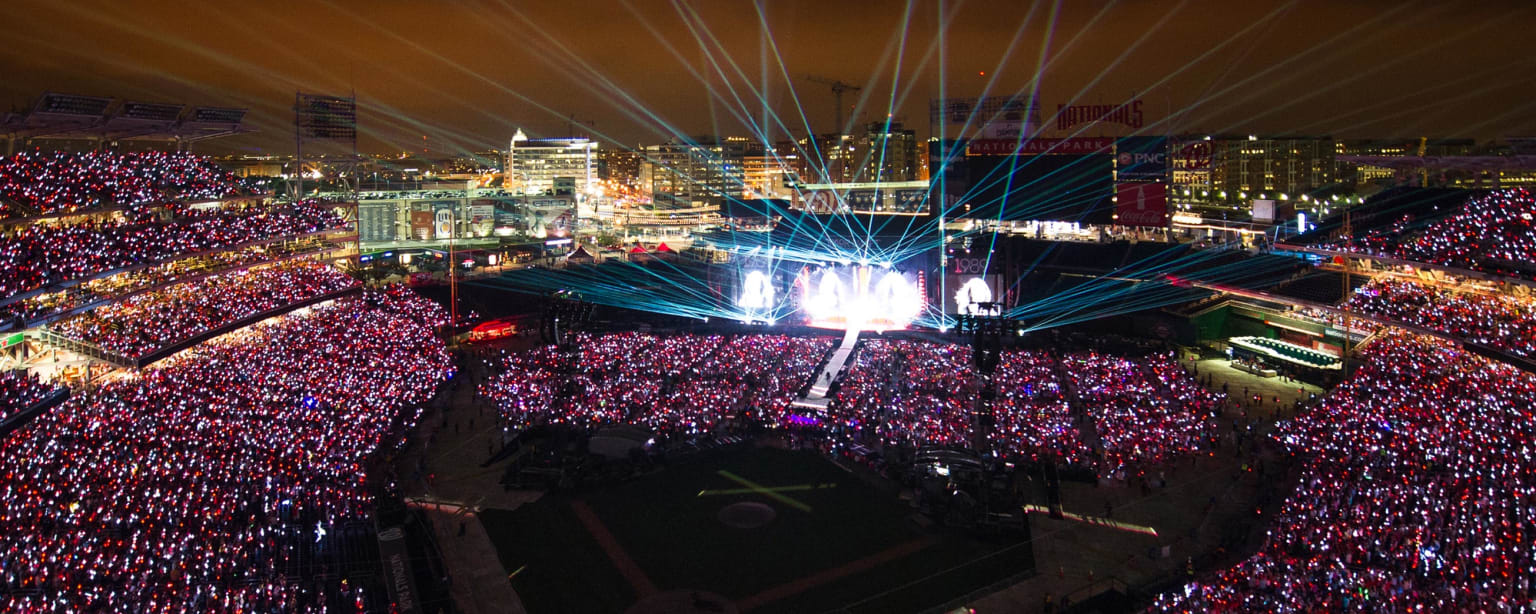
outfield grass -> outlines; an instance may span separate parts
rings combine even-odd
[[[1016,547],[1020,538],[977,539],[922,530],[908,520],[911,510],[903,503],[812,453],[762,448],[725,451],[719,457],[683,464],[625,484],[576,494],[594,511],[633,560],[660,590],[697,589],[717,593],[742,603],[757,603],[753,612],[820,612],[854,605],[853,612],[916,612],[1033,568],[1028,546]],[[621,612],[635,601],[636,593],[571,511],[570,498],[556,494],[513,512],[488,511],[480,515],[508,571],[527,566],[512,582],[530,612]],[[770,525],[754,529],[733,529],[715,519],[722,506],[741,501],[757,501],[774,507],[778,515]],[[765,487],[828,484],[836,487],[781,493],[810,508],[808,512],[759,492],[699,497],[700,490],[740,489],[744,486],[720,474],[721,469]],[[908,553],[811,587],[779,588],[768,601],[759,594],[895,548]]]
[[[512,584],[529,613],[621,612],[635,602],[637,594],[611,564],[603,551],[589,535],[564,501],[558,503],[547,497],[537,503],[522,506],[514,512],[484,510],[479,517],[496,547],[504,568],[510,573],[522,568],[512,579]]]

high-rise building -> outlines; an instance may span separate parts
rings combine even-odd
[[[1207,193],[1212,189],[1213,139],[1209,136],[1184,136],[1171,139],[1169,146],[1169,164],[1172,174],[1172,187],[1193,190],[1196,194]]]
[[[823,134],[799,140],[799,147],[805,152],[804,169],[800,174],[802,178],[820,183],[846,183],[854,181],[860,166],[855,158],[856,150],[856,139],[849,135]]]
[[[1336,141],[1330,137],[1212,137],[1211,142],[1210,189],[1233,193],[1261,194],[1266,193],[1299,194],[1336,186],[1337,181],[1335,163]]]
[[[806,152],[805,172],[800,175],[808,180],[829,184],[846,183],[903,182],[921,179],[923,161],[919,158],[917,137],[914,131],[904,128],[900,122],[874,122],[865,125],[861,133],[854,135],[825,134],[799,141],[800,148]]]
[[[708,136],[689,139],[685,142],[674,140],[664,144],[645,146],[645,159],[640,167],[641,187],[651,194],[653,207],[657,209],[674,209],[707,206],[717,206],[729,198],[740,199],[744,191],[743,161],[746,147],[746,139],[723,139]]]
[[[530,139],[519,129],[509,145],[504,174],[504,186],[515,194],[536,195],[554,195],[558,178],[572,182],[558,181],[563,187],[572,185],[578,199],[584,198],[595,184],[596,172],[594,153],[597,149],[597,143],[587,138],[564,138]]]
[[[763,143],[752,142],[746,145],[743,161],[744,199],[790,199],[793,192],[791,185],[799,179],[795,169],[801,158],[793,147],[776,148]]]
[[[631,187],[638,187],[640,180],[640,171],[644,156],[641,151],[626,149],[603,149],[597,152],[598,172],[598,177],[603,180],[609,181]]]
[[[916,134],[913,130],[903,128],[901,122],[874,122],[866,125],[864,133],[855,147],[855,151],[862,154],[862,173],[855,181],[882,182],[905,182],[920,179],[920,160],[918,154]]]

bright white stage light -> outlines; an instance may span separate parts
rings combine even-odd
[[[892,271],[886,273],[879,281],[873,294],[875,304],[886,320],[893,323],[899,328],[903,328],[921,313],[924,301],[917,287],[909,283],[900,273]]]
[[[925,303],[922,287],[898,271],[875,269],[865,266],[855,267],[830,267],[813,273],[807,272],[801,278],[801,308],[809,325],[826,328],[873,330],[903,329],[922,313]]]
[[[770,279],[764,271],[749,271],[744,280],[742,292],[737,301],[737,306],[751,310],[766,310],[773,307],[774,290]]]
[[[842,312],[844,295],[843,284],[834,271],[829,269],[823,272],[814,292],[810,292],[808,287],[803,307],[812,321],[829,321],[840,316]]]
[[[993,302],[992,290],[983,278],[977,277],[966,281],[957,291],[954,297],[958,313],[966,315],[978,315],[977,303]]]

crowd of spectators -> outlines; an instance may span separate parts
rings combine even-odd
[[[1073,411],[1060,369],[1062,364],[1048,353],[1032,351],[1006,352],[995,373],[996,395],[993,407],[995,422],[991,435],[991,445],[1011,457],[1033,461],[1054,460],[1068,464],[1088,465],[1091,451],[1084,442],[1079,424],[1080,414]]]
[[[986,383],[973,372],[969,347],[900,339],[866,339],[834,383],[825,416],[798,415],[791,407],[830,350],[831,338],[800,338],[777,335],[710,336],[625,333],[582,338],[574,355],[547,346],[502,358],[498,376],[481,388],[514,427],[560,422],[589,428],[603,424],[638,423],[668,435],[698,435],[730,420],[752,421],[768,427],[809,426],[852,442],[911,448],[936,445],[972,448],[977,445],[975,413]],[[1199,386],[1170,356],[1159,354],[1133,359],[1088,352],[1059,355],[1043,351],[1007,352],[994,377],[995,399],[991,405],[990,447],[1012,459],[1028,461],[1049,459],[1091,467],[1104,476],[1122,476],[1209,448],[1215,437],[1215,418],[1228,400]]]
[[[204,254],[88,281],[59,292],[43,293],[0,306],[0,322],[17,319],[28,322],[156,286],[295,255],[320,251],[328,247],[325,241],[311,237],[303,239]]]
[[[1536,422],[1536,376],[1462,351],[1443,341],[1394,332],[1372,343],[1362,366],[1313,410],[1279,425],[1277,438],[1306,461],[1297,491],[1285,501],[1260,551],[1240,564],[1158,599],[1153,612],[1528,612],[1536,596]]]
[[[423,403],[452,371],[450,355],[418,312],[442,320],[441,308],[398,293],[370,293],[262,324],[203,344],[153,369],[84,392],[0,440],[0,610],[10,612],[75,611],[204,612],[384,611],[388,604],[365,602],[362,592],[338,578],[321,579],[313,562],[325,559],[338,524],[367,519],[371,507],[365,468],[375,450],[394,442],[405,410]]]
[[[1406,218],[1384,228],[1361,237],[1347,237],[1332,244],[1334,248],[1476,271],[1530,278],[1536,277],[1536,270],[1529,264],[1536,261],[1536,197],[1524,188],[1497,191],[1471,198],[1457,211],[1420,229],[1412,218]]]
[[[35,214],[65,213],[106,206],[120,205],[128,207],[191,200],[208,200],[251,194],[240,178],[220,168],[207,158],[184,153],[151,152],[133,153],[94,152],[77,153],[32,151],[0,159],[0,219]]]
[[[44,383],[36,375],[24,370],[0,371],[0,420],[5,419],[53,394],[58,388],[52,384]]]
[[[792,402],[809,380],[834,343],[833,337],[799,337],[780,335],[748,335],[721,339],[713,351],[675,377],[673,393],[663,397],[643,421],[650,427],[662,432],[677,432],[689,435],[711,431],[723,419],[739,419],[769,425],[783,425]]]
[[[168,221],[147,214],[110,221],[91,220],[61,225],[33,224],[0,239],[0,299],[56,284],[130,266],[151,263],[204,251],[227,248],[247,243],[344,227],[346,223],[331,205],[317,200],[278,204],[262,204],[206,210],[190,210]]]
[[[850,431],[873,435],[885,444],[916,447],[927,445],[971,447],[972,419],[980,383],[971,366],[971,353],[969,347],[909,340],[870,339],[863,342],[853,360],[839,379],[837,389],[828,408],[834,422]]]
[[[229,323],[300,302],[358,286],[356,280],[332,266],[312,260],[299,259],[262,267],[231,272],[136,295],[54,323],[49,328],[63,336],[86,342],[130,358],[138,358]]]
[[[1012,458],[1027,460],[1051,459],[1094,468],[1100,475],[1124,477],[1145,468],[1209,448],[1216,436],[1216,417],[1228,400],[1203,388],[1166,354],[1155,354],[1135,359],[1085,351],[1061,355],[1042,351],[1006,352],[994,376],[991,447]],[[928,445],[971,446],[977,398],[984,386],[971,368],[969,347],[904,340],[869,340],[842,379],[831,410],[841,423],[879,436],[884,443],[913,447]]]
[[[359,200],[433,199],[470,197],[479,198],[512,198],[522,196],[504,188],[476,188],[468,190],[366,190],[358,193]]]
[[[797,337],[781,335],[713,336],[624,333],[598,336],[579,335],[576,353],[563,353],[550,346],[499,358],[499,374],[481,387],[481,394],[494,401],[510,424],[519,428],[540,424],[573,424],[589,428],[609,424],[643,424],[666,436],[691,437],[710,432],[727,421],[756,422],[779,426],[787,417],[791,402],[807,383],[833,343],[832,337]]]
[[[1138,360],[1090,352],[1070,355],[1062,358],[1062,372],[1066,377],[1076,404],[1092,419],[1101,444],[1097,462],[1100,475],[1125,477],[1130,473],[1210,448],[1218,435],[1216,420],[1226,400],[1224,396],[1203,389],[1169,354],[1152,354]]]
[[[1536,304],[1528,297],[1509,295],[1494,295],[1437,286],[1400,278],[1377,277],[1349,298],[1345,306],[1349,310],[1372,316],[1393,320],[1449,334],[1462,339],[1502,350],[1521,357],[1536,356]]]

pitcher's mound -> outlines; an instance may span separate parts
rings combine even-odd
[[[721,523],[733,528],[744,529],[750,529],[762,527],[772,522],[776,516],[774,508],[765,504],[754,502],[740,502],[723,507],[718,514],[717,518]]]

